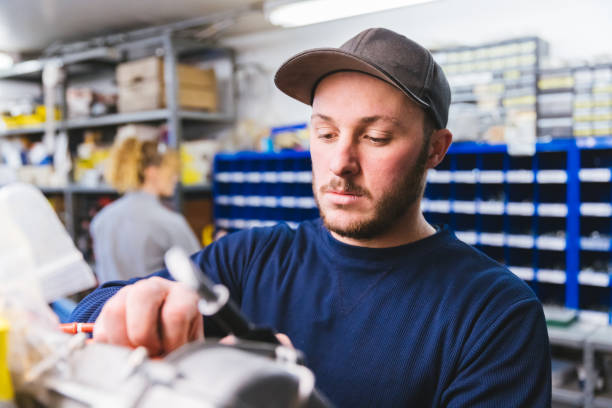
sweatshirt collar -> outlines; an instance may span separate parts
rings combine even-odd
[[[374,248],[351,245],[342,242],[333,237],[329,230],[323,224],[322,219],[317,220],[318,229],[323,242],[331,254],[359,261],[378,262],[391,262],[396,259],[404,259],[412,253],[417,254],[420,256],[424,255],[432,249],[437,247],[437,244],[453,236],[452,232],[445,226],[437,229],[436,233],[420,240],[394,247],[378,248]]]

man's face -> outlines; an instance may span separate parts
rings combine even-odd
[[[413,205],[418,205],[423,190],[428,148],[423,133],[424,112],[396,88],[376,78],[356,72],[341,72],[329,76],[319,84],[314,95],[310,134],[310,144],[313,168],[313,191],[325,226],[331,231],[341,236],[356,239],[372,239],[384,233],[404,216]]]

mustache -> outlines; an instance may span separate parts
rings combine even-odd
[[[338,193],[369,197],[371,196],[368,190],[346,179],[334,178],[328,184],[322,185],[319,189],[321,193],[333,192]]]

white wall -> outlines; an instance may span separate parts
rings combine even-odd
[[[547,40],[551,47],[551,53],[557,60],[590,60],[599,55],[612,54],[612,0],[441,0],[432,3],[291,29],[276,30],[226,39],[226,44],[235,48],[238,52],[237,58],[240,65],[249,67],[242,74],[242,90],[239,115],[267,125],[279,125],[307,121],[310,108],[289,98],[275,88],[272,81],[274,72],[283,61],[298,52],[310,48],[331,46],[336,47],[361,30],[375,26],[385,27],[401,33],[430,48],[456,45],[477,44],[517,37],[535,35]],[[260,69],[264,74],[257,74]]]

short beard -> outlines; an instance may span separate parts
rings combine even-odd
[[[425,185],[424,181],[429,147],[429,138],[426,138],[412,171],[407,172],[401,181],[385,192],[376,204],[373,218],[356,221],[343,228],[329,222],[320,204],[318,197],[327,186],[322,186],[319,192],[314,191],[314,195],[324,226],[329,230],[343,237],[360,240],[368,240],[381,235],[387,231],[421,198]],[[366,196],[370,193],[352,184],[349,180],[344,180],[343,185],[347,191],[358,191]],[[313,191],[314,189],[314,173],[313,175]]]

